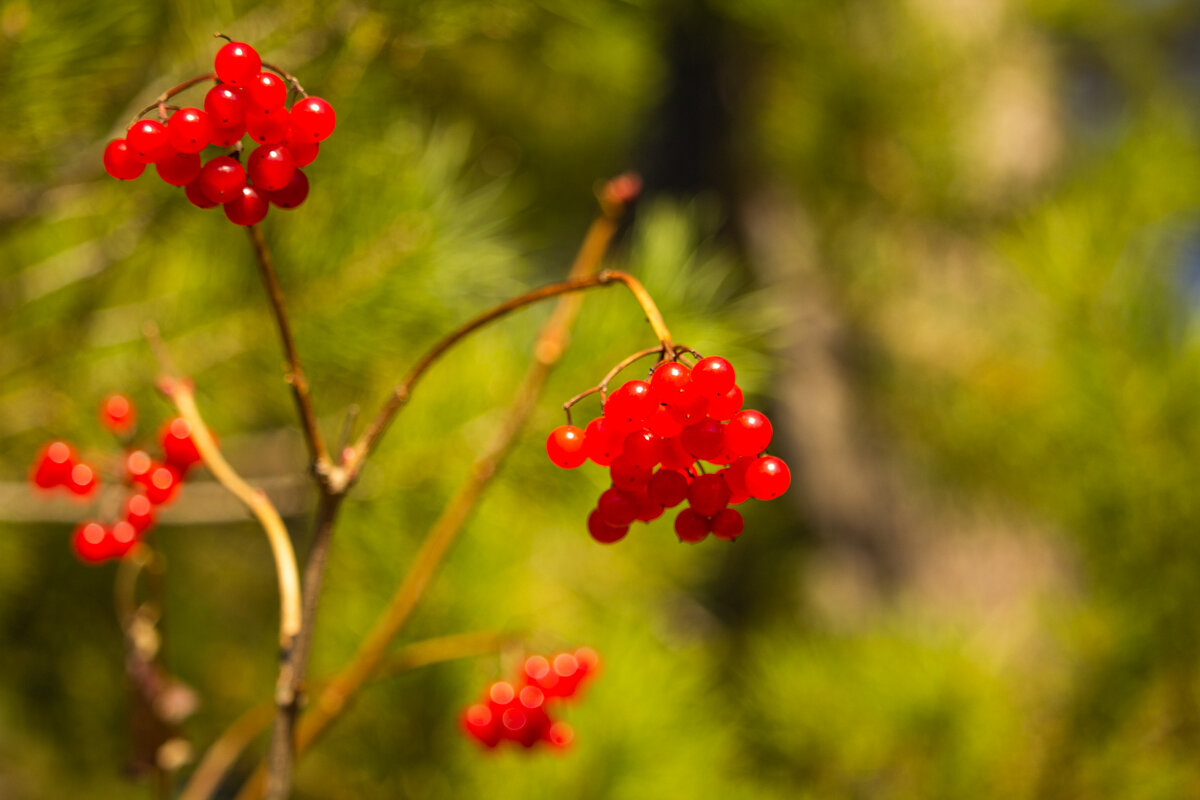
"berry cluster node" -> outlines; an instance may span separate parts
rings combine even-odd
[[[498,681],[488,686],[482,701],[467,708],[461,717],[464,731],[489,749],[507,741],[529,748],[541,742],[556,748],[565,748],[573,739],[573,731],[567,723],[553,719],[548,709],[552,702],[574,698],[583,683],[596,675],[599,658],[593,649],[584,647],[572,652],[561,652],[549,657],[534,655],[525,660],[521,673],[515,681]]]
[[[152,163],[161,179],[172,186],[183,187],[188,200],[200,209],[222,205],[229,220],[244,227],[262,222],[271,206],[288,209],[298,207],[308,196],[309,182],[301,168],[313,163],[319,153],[320,145],[332,132],[337,120],[332,106],[322,98],[305,96],[287,108],[288,87],[282,78],[265,70],[258,54],[249,44],[232,41],[221,48],[215,58],[216,85],[204,96],[203,109],[191,107],[177,108],[165,120],[141,119],[130,126],[125,137],[108,142],[103,158],[106,171],[114,178],[132,181]],[[237,148],[233,155],[225,154],[203,160],[200,153],[209,147]],[[258,145],[241,164],[240,145],[246,134]]]
[[[765,454],[773,433],[770,421],[761,411],[742,409],[743,397],[731,363],[717,355],[701,359],[691,368],[676,360],[659,363],[646,381],[630,380],[607,396],[601,415],[582,429],[569,424],[553,429],[546,444],[548,458],[563,469],[577,468],[587,460],[609,468],[612,485],[601,494],[587,521],[588,531],[597,542],[612,543],[623,539],[634,521],[650,522],[686,500],[687,506],[676,515],[674,526],[679,540],[696,544],[710,534],[731,541],[741,535],[745,524],[741,513],[731,507],[749,499],[770,500],[784,494],[790,483],[790,471],[782,459]],[[722,468],[713,474],[704,472],[703,461]]]
[[[170,503],[176,496],[189,470],[201,460],[186,420],[177,417],[168,421],[162,428],[159,435],[162,458],[158,461],[143,449],[127,449],[121,461],[120,476],[114,479],[127,487],[120,518],[106,524],[92,519],[82,522],[75,528],[72,538],[73,551],[86,563],[97,563],[125,556],[154,526],[157,507]],[[77,457],[74,447],[63,441],[52,441],[42,448],[32,469],[31,480],[38,489],[47,490],[62,488],[83,499],[92,498],[100,484],[96,471]],[[125,443],[130,443],[135,432],[136,410],[129,398],[119,393],[106,397],[100,408],[100,418],[103,425]]]

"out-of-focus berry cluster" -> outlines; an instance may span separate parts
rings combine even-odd
[[[154,527],[157,508],[173,501],[190,468],[201,460],[186,420],[176,417],[164,423],[157,439],[163,456],[156,460],[146,450],[126,448],[114,481],[124,484],[126,491],[119,505],[119,516],[107,523],[86,519],[75,528],[71,546],[80,559],[91,564],[125,556]],[[91,500],[101,484],[97,471],[79,458],[74,447],[65,441],[57,440],[43,446],[32,469],[31,482],[40,490],[49,491],[64,488],[83,500]],[[122,394],[107,397],[101,406],[100,421],[128,447],[135,433],[136,411],[131,401]]]
[[[784,494],[790,483],[790,470],[780,458],[764,454],[774,433],[768,417],[760,411],[742,409],[743,397],[730,362],[718,356],[703,358],[691,368],[677,361],[665,361],[656,367],[647,381],[630,380],[607,396],[601,415],[583,429],[570,425],[558,426],[547,439],[547,452],[552,462],[563,468],[576,468],[588,460],[609,468],[612,484],[600,497],[586,524],[593,539],[607,544],[623,539],[634,521],[653,521],[669,509],[686,502],[673,524],[679,540],[696,544],[711,534],[726,541],[738,538],[744,529],[743,516],[733,507],[749,499],[770,500]],[[715,472],[705,472],[704,462],[721,468]]]
[[[583,683],[595,676],[598,666],[598,657],[594,650],[585,647],[571,652],[562,652],[550,657],[536,655],[525,659],[521,673],[515,681],[498,681],[487,687],[482,701],[467,708],[462,714],[462,725],[467,734],[488,748],[494,748],[504,741],[530,748],[541,742],[556,748],[565,748],[574,738],[573,730],[567,723],[553,719],[550,712],[554,702],[574,698]]]
[[[319,143],[331,134],[337,121],[331,105],[321,98],[305,96],[287,108],[288,85],[277,74],[264,70],[260,56],[249,44],[232,41],[221,48],[215,58],[216,85],[205,95],[204,108],[185,107],[176,109],[163,121],[142,118],[130,126],[125,137],[108,142],[103,158],[106,171],[114,178],[128,181],[139,177],[148,165],[153,163],[160,178],[171,186],[184,187],[189,202],[203,209],[222,205],[227,217],[237,225],[255,225],[265,217],[271,204],[281,208],[295,208],[306,199],[310,184],[301,168],[313,163],[319,152]],[[235,153],[217,155],[202,163],[201,152],[210,146],[226,149],[239,146]],[[246,134],[259,145],[247,156],[245,166],[241,161],[240,143]]]

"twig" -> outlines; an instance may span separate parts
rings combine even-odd
[[[140,110],[135,117],[131,125],[137,122],[142,116],[151,111],[161,108],[167,100],[174,96],[199,83],[211,80],[216,80],[216,73],[207,73],[207,74],[196,76],[185,81],[172,88],[167,90],[158,96],[153,103]]]

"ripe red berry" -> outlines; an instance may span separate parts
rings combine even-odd
[[[246,112],[246,130],[250,137],[261,144],[278,144],[283,143],[287,136],[289,128],[289,120],[288,115],[277,113],[268,113],[251,108]]]
[[[189,153],[179,152],[172,149],[169,153],[161,157],[156,163],[156,171],[160,178],[165,182],[173,186],[185,186],[196,180],[202,168],[200,154],[195,152]]]
[[[564,749],[569,747],[573,741],[574,737],[574,732],[572,727],[568,723],[560,721],[555,721],[549,728],[545,736],[545,740],[552,747],[556,749]]]
[[[264,192],[269,202],[281,208],[287,209],[296,208],[305,201],[309,191],[309,182],[302,170],[296,168],[288,184],[280,190]]]
[[[215,207],[220,204],[208,198],[204,192],[199,179],[193,181],[185,186],[185,197],[195,206],[202,209],[209,209]]]
[[[645,491],[643,485],[642,490],[637,496],[639,504],[638,521],[649,522],[659,518],[665,511],[664,506],[656,501]]]
[[[599,466],[609,466],[614,458],[621,453],[622,441],[621,434],[612,422],[603,417],[598,417],[589,423],[585,431],[585,450],[587,457]]]
[[[251,110],[267,114],[280,113],[284,108],[287,97],[287,87],[279,77],[269,72],[260,72],[252,78],[244,90],[246,99]]]
[[[336,116],[332,107],[327,101],[318,97],[308,97],[294,104],[290,112],[291,123],[296,132],[297,139],[302,138],[315,143],[325,140],[332,132],[336,125]]]
[[[692,481],[687,490],[687,497],[690,507],[700,514],[706,517],[712,517],[719,511],[727,506],[730,498],[730,491],[723,478],[717,474],[705,474],[699,476]]]
[[[726,447],[729,453],[735,456],[756,456],[766,450],[771,440],[773,431],[771,424],[765,414],[755,410],[743,410],[735,414],[726,426]]]
[[[742,407],[744,400],[742,390],[736,385],[726,393],[718,395],[711,400],[707,413],[710,418],[723,421],[731,419]]]
[[[72,467],[65,484],[70,492],[82,498],[90,496],[97,489],[98,482],[95,472],[91,467],[83,463],[76,463]]]
[[[614,488],[610,488],[601,494],[598,500],[597,509],[602,519],[610,525],[615,526],[628,525],[636,519],[639,512],[639,503],[636,495]]]
[[[547,454],[552,462],[561,468],[572,469],[580,466],[587,458],[585,451],[586,438],[584,430],[572,425],[562,425],[555,428],[550,434],[546,443]]]
[[[671,414],[665,406],[660,405],[653,413],[647,421],[646,426],[651,432],[662,439],[677,437],[682,431],[682,426]]]
[[[247,164],[247,172],[253,185],[261,191],[277,191],[286,187],[293,177],[296,167],[290,151],[284,145],[262,145],[251,152]]]
[[[124,519],[139,533],[146,531],[154,525],[154,506],[145,494],[135,493],[130,495],[126,503]]]
[[[610,471],[613,485],[618,488],[633,493],[643,491],[652,473],[652,468],[635,463],[627,453],[623,453],[612,460]]]
[[[212,135],[213,125],[206,112],[196,108],[189,107],[180,109],[172,114],[167,123],[168,137],[173,148],[180,153],[198,153],[210,144]]]
[[[771,500],[783,494],[790,484],[790,471],[785,462],[775,456],[763,456],[753,461],[746,470],[745,482],[750,495],[756,499],[763,500]]]
[[[679,439],[685,451],[698,460],[712,460],[720,456],[725,448],[725,425],[715,420],[705,419],[704,420],[688,426],[682,430]]]
[[[198,178],[199,186],[204,195],[212,202],[222,204],[237,198],[245,184],[245,173],[241,164],[234,158],[227,156],[218,156],[205,163]]]
[[[107,528],[98,522],[91,521],[82,523],[75,528],[72,538],[72,547],[76,555],[83,561],[87,563],[99,563],[109,558],[109,534]]]
[[[167,422],[160,432],[160,443],[162,447],[166,463],[175,468],[180,474],[184,473],[193,465],[201,461],[201,456],[193,439],[191,425],[181,417],[175,417]]]
[[[463,717],[463,727],[468,734],[489,748],[493,748],[499,743],[501,736],[499,721],[496,716],[488,706],[483,704],[474,704],[467,709]]]
[[[716,538],[731,541],[739,537],[744,529],[744,519],[737,510],[726,508],[719,511],[713,518],[711,522],[712,533]]]
[[[147,498],[153,505],[162,505],[171,502],[174,498],[178,490],[180,482],[180,476],[172,467],[163,465],[157,465],[150,470],[145,477],[144,484]]]
[[[627,431],[642,427],[657,408],[657,404],[651,396],[649,384],[644,381],[634,380],[626,383],[607,397],[603,410],[605,418],[613,423],[616,428]]]
[[[630,432],[623,440],[622,453],[635,465],[651,469],[659,464],[662,454],[662,443],[660,437],[645,429]]]
[[[205,112],[209,115],[211,124],[215,128],[229,128],[239,125],[244,125],[246,106],[246,102],[240,90],[232,86],[222,84],[216,86],[209,90],[205,97],[204,106]]]
[[[673,507],[682,502],[687,495],[688,487],[688,481],[686,475],[682,472],[664,467],[653,474],[647,484],[647,492],[650,498],[662,506],[668,508]]]
[[[40,488],[49,489],[65,485],[68,481],[77,459],[72,448],[67,443],[60,441],[53,441],[46,445],[40,453],[35,465],[32,477],[33,483]]]
[[[255,225],[261,222],[267,214],[269,209],[269,204],[265,196],[252,186],[246,185],[241,188],[240,195],[222,205],[228,219],[236,225],[247,226]]]
[[[735,373],[731,364],[725,359],[718,356],[710,356],[699,361],[692,369],[691,377],[692,382],[703,395],[710,398],[729,392],[735,385]]]
[[[222,82],[236,86],[247,86],[260,72],[262,67],[261,58],[254,48],[243,42],[228,42],[217,53],[214,60],[215,71]]]
[[[662,464],[664,468],[687,472],[692,469],[696,459],[684,448],[679,438],[663,439],[663,451]]]
[[[172,152],[166,127],[156,120],[144,119],[134,123],[128,130],[126,138],[129,150],[135,160],[144,164],[154,163]]]
[[[587,520],[587,527],[590,535],[599,543],[608,544],[621,540],[628,532],[630,524],[615,525],[609,523],[599,510],[592,510]]]
[[[138,160],[131,151],[126,139],[121,138],[110,141],[105,148],[103,156],[103,161],[106,172],[111,176],[120,180],[133,180],[140,176],[145,170],[145,163]]]
[[[690,369],[682,363],[671,361],[661,363],[654,369],[649,381],[653,392],[658,402],[670,402],[690,381]]]
[[[216,146],[221,147],[231,147],[239,143],[246,133],[246,126],[244,121],[225,127],[214,127],[211,138],[211,143]]]
[[[665,406],[672,417],[682,426],[690,425],[705,419],[710,400],[690,381]]]
[[[697,543],[705,539],[710,531],[710,521],[704,516],[689,507],[679,512],[674,523],[674,529],[680,541],[691,543]]]
[[[284,143],[292,154],[297,167],[307,166],[315,160],[319,153],[321,145],[298,138],[295,127],[290,127]]]
[[[109,556],[116,558],[124,557],[138,541],[138,531],[128,520],[119,520],[108,529],[108,536]]]
[[[123,434],[131,428],[136,420],[136,411],[131,400],[125,394],[116,393],[108,395],[102,402],[100,409],[100,421],[105,428],[116,434]]]
[[[132,483],[146,484],[150,473],[155,465],[149,454],[142,450],[131,451],[126,457],[125,465],[127,480]]]

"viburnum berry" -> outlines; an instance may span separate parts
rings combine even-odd
[[[245,173],[241,164],[234,158],[227,156],[218,156],[204,164],[197,180],[201,191],[210,201],[223,204],[235,199],[245,185]]]
[[[61,441],[53,441],[46,445],[41,451],[35,464],[32,480],[35,485],[44,489],[49,489],[66,485],[76,462],[76,456],[70,445]]]
[[[175,417],[164,424],[159,437],[166,463],[182,474],[202,459],[194,440],[191,425],[183,417]]]
[[[692,481],[687,490],[687,498],[690,507],[703,516],[712,517],[719,511],[727,506],[730,498],[730,491],[722,477],[716,474],[706,474],[699,476]]]
[[[722,421],[730,420],[742,408],[744,401],[742,390],[735,384],[728,392],[715,396],[709,404],[707,412],[710,418]]]
[[[283,81],[273,73],[263,71],[251,79],[244,90],[246,99],[251,110],[265,114],[271,114],[278,113],[284,109],[287,97],[287,89]]]
[[[717,356],[711,356],[700,360],[692,369],[691,374],[692,384],[704,395],[711,399],[728,392],[734,387],[736,377],[732,365],[724,358]]]
[[[587,521],[587,528],[590,535],[599,543],[608,544],[614,543],[622,539],[628,534],[629,524],[614,525],[609,523],[599,510],[593,510],[589,515]]]
[[[138,541],[138,531],[128,520],[119,520],[108,528],[109,550],[109,557],[119,558],[126,555]]]
[[[221,147],[230,147],[239,143],[245,135],[247,131],[245,121],[243,120],[228,126],[214,127],[211,137],[211,143],[216,146]]]
[[[705,539],[710,531],[710,520],[690,507],[679,512],[675,520],[674,526],[677,536],[682,542],[697,543]]]
[[[260,223],[267,215],[269,208],[269,204],[264,194],[251,185],[242,186],[240,194],[222,205],[228,219],[236,225],[245,226],[251,226]]]
[[[728,508],[724,508],[714,515],[711,521],[711,530],[714,537],[725,540],[731,541],[739,537],[744,529],[744,519],[738,511]]]
[[[585,451],[586,438],[584,430],[572,425],[563,425],[554,429],[549,436],[546,443],[547,454],[552,462],[561,468],[572,469],[580,466],[587,458]]]
[[[134,123],[127,132],[126,139],[129,150],[135,160],[143,164],[153,163],[166,156],[172,152],[166,127],[156,120],[143,119]]]
[[[180,475],[172,467],[165,465],[155,465],[146,475],[143,484],[148,500],[155,505],[163,505],[172,501],[177,493],[181,480]]]
[[[155,164],[156,170],[160,178],[165,182],[173,186],[185,186],[196,180],[200,173],[202,166],[200,153],[192,152],[185,153],[173,150],[161,157]]]
[[[294,104],[290,112],[291,127],[295,130],[297,139],[303,138],[315,143],[323,141],[332,133],[336,125],[336,116],[332,107],[328,102],[319,97],[307,97]]]
[[[262,65],[260,56],[254,48],[244,42],[228,42],[217,53],[214,60],[215,71],[218,77],[222,82],[236,86],[248,86],[261,71]]]
[[[110,558],[109,533],[106,527],[99,522],[89,521],[81,523],[75,528],[71,542],[73,550],[80,559],[87,563],[99,563]]]
[[[639,511],[639,504],[636,495],[614,488],[610,488],[601,494],[598,500],[597,509],[602,519],[612,526],[628,525],[636,519]]]
[[[692,382],[688,382],[671,400],[665,402],[664,406],[679,425],[684,426],[694,424],[705,419],[710,401]]]
[[[622,440],[621,433],[612,422],[602,417],[591,420],[585,430],[585,451],[588,458],[599,466],[609,466],[616,455],[620,453]]]
[[[682,363],[671,361],[667,361],[657,366],[652,374],[649,382],[654,393],[659,402],[668,402],[690,382],[690,369]]]
[[[249,108],[246,114],[246,130],[250,137],[260,144],[281,144],[287,136],[289,123],[288,116],[277,113],[270,113],[254,108]]]
[[[462,719],[464,730],[471,736],[489,748],[495,748],[501,740],[501,731],[498,719],[489,706],[484,704],[474,704],[465,711]]]
[[[186,107],[175,111],[168,120],[167,125],[168,136],[171,146],[180,153],[198,153],[211,143],[213,125],[206,111],[191,107]]]
[[[686,475],[682,472],[664,467],[655,472],[648,481],[647,488],[648,495],[656,502],[667,508],[674,507],[683,501],[687,495],[688,487],[688,480]]]
[[[214,128],[222,127],[229,128],[239,125],[244,125],[246,106],[246,101],[240,89],[226,84],[219,84],[208,91],[205,97],[204,108]]]
[[[661,461],[662,451],[661,438],[644,428],[630,433],[624,438],[622,449],[623,456],[629,458],[634,465],[651,469]]]
[[[127,480],[132,483],[145,484],[151,471],[155,465],[153,460],[147,452],[142,450],[136,450],[127,454],[125,461],[125,467]]]
[[[270,203],[284,209],[296,208],[303,203],[309,193],[309,182],[301,169],[296,168],[286,186],[276,191],[267,191],[263,192]]]
[[[660,517],[665,511],[665,507],[650,497],[643,487],[643,491],[637,494],[639,509],[637,521],[646,522],[652,521]]]
[[[185,186],[185,197],[195,206],[202,209],[209,209],[215,207],[220,204],[210,199],[204,192],[199,179],[193,181]]]
[[[610,474],[615,487],[635,494],[639,489],[643,490],[652,473],[652,468],[636,463],[627,453],[623,453],[614,459],[610,467]]]
[[[118,393],[113,393],[103,399],[100,409],[100,421],[105,428],[116,434],[124,434],[131,429],[136,420],[136,410],[128,396]]]
[[[314,161],[320,152],[320,145],[297,137],[297,131],[293,125],[289,130],[284,143],[292,155],[297,167],[305,167]]]
[[[733,415],[726,427],[725,436],[729,453],[738,457],[757,455],[765,450],[771,442],[773,430],[767,416],[755,410],[742,410]]]
[[[604,416],[618,428],[627,431],[641,427],[656,409],[657,405],[651,396],[650,385],[644,381],[637,380],[626,383],[608,397],[604,407]]]
[[[661,439],[667,439],[678,436],[681,432],[683,426],[678,422],[665,405],[660,405],[647,420],[646,427],[653,433]]]
[[[725,426],[716,420],[706,419],[683,428],[679,438],[684,450],[698,460],[711,460],[721,455],[725,446]]]
[[[144,532],[153,526],[155,518],[154,505],[145,494],[135,493],[130,495],[126,502],[124,519],[139,533]]]
[[[98,480],[94,471],[89,465],[82,463],[76,463],[72,467],[65,484],[70,492],[82,498],[90,496],[98,486]]]
[[[126,138],[111,140],[104,149],[103,161],[106,172],[111,176],[120,180],[134,180],[144,172],[146,164],[136,158],[130,149]]]
[[[785,462],[775,456],[764,456],[757,459],[747,467],[745,480],[746,486],[751,496],[759,500],[771,500],[777,498],[785,492],[790,484],[790,471]]]

